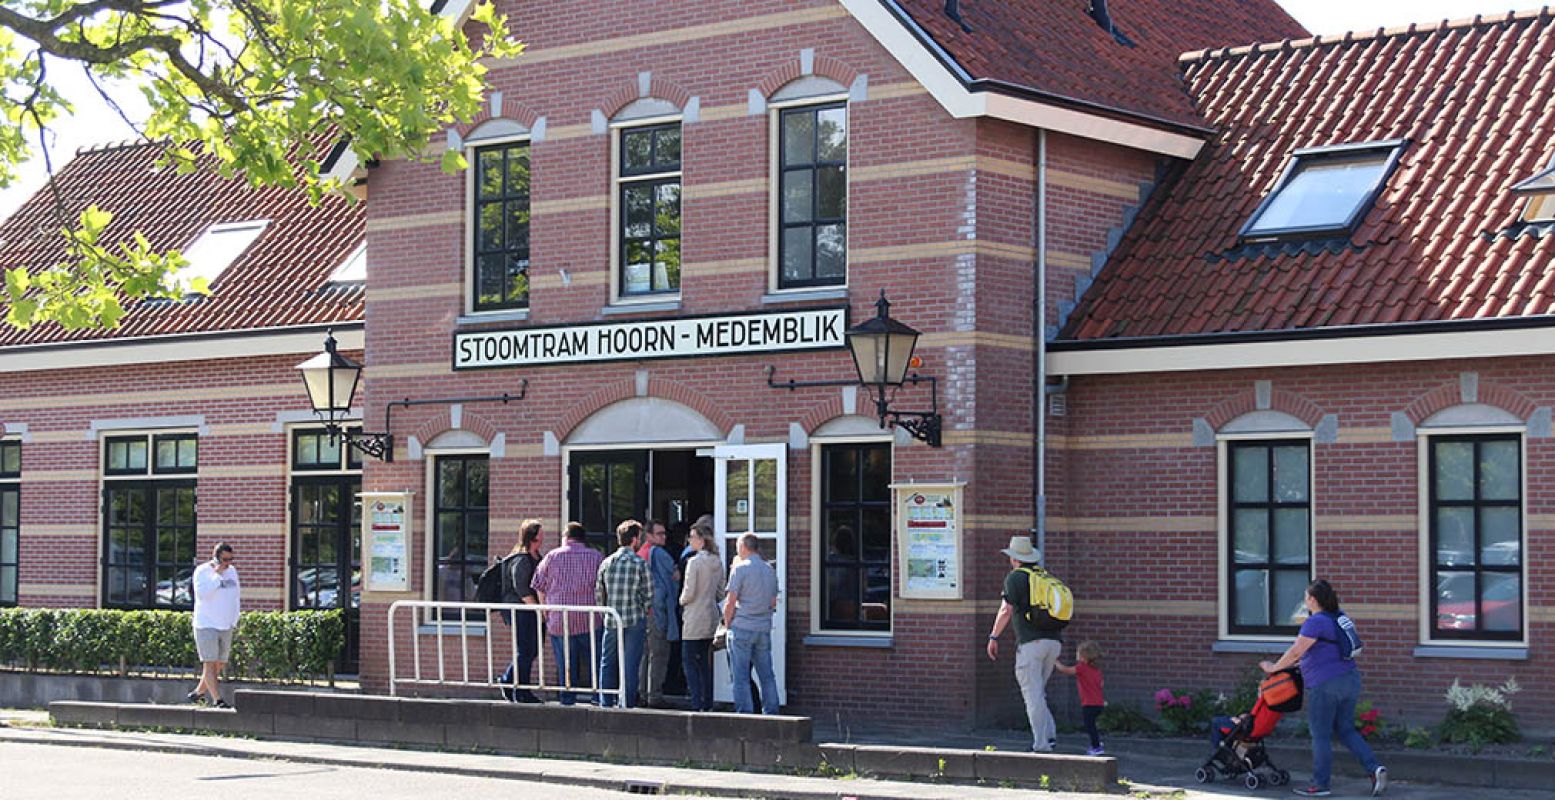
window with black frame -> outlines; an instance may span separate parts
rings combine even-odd
[[[0,606],[14,606],[18,603],[20,508],[21,442],[16,440],[0,440]]]
[[[346,640],[343,652],[336,660],[337,668],[345,672],[355,672],[359,663],[359,615],[361,580],[361,484],[360,461],[351,460],[356,450],[322,429],[306,428],[292,430],[291,525],[290,584],[292,609],[343,609],[346,626]]]
[[[1431,628],[1433,638],[1454,639],[1520,640],[1523,636],[1522,477],[1521,436],[1516,434],[1432,436],[1429,440],[1429,492]]]
[[[477,312],[527,308],[529,296],[530,194],[530,167],[528,142],[521,142],[475,149],[475,184],[473,238],[474,275],[473,308]]]
[[[682,136],[680,122],[666,124],[626,128],[620,131],[619,161],[617,167],[619,219],[619,296],[628,297],[679,293],[680,288],[681,258],[681,164]]]
[[[198,466],[198,438],[192,433],[113,435],[103,442],[104,471],[103,488],[104,542],[103,606],[114,608],[193,608],[192,576],[198,557],[196,551],[196,474]]]
[[[484,455],[446,455],[435,458],[434,491],[434,541],[435,575],[432,598],[439,601],[456,602],[473,602],[478,577],[487,565],[488,551],[488,457]]]
[[[1229,632],[1233,634],[1260,634],[1287,635],[1297,631],[1304,611],[1304,592],[1311,579],[1311,488],[1309,440],[1230,441],[1226,445],[1228,486],[1228,524]]]
[[[786,289],[846,284],[846,246],[848,123],[846,103],[781,109],[778,113],[778,156],[780,164],[778,179],[778,288]]]
[[[822,525],[820,623],[821,630],[890,631],[892,586],[890,477],[891,473],[891,445],[887,443],[828,444],[821,448]]]

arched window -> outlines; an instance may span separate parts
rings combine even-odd
[[[1222,480],[1222,561],[1225,632],[1231,636],[1287,636],[1298,630],[1305,589],[1312,578],[1312,430],[1304,421],[1278,411],[1260,410],[1239,416],[1218,430]]]
[[[774,179],[773,222],[774,288],[781,291],[846,285],[847,176],[849,131],[847,87],[824,77],[807,76],[786,85],[770,98]]]
[[[681,270],[681,191],[682,125],[681,109],[672,102],[655,98],[640,98],[621,109],[612,119],[614,236],[613,249],[615,263],[613,301],[658,302],[679,298]]]

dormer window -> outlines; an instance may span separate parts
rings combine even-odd
[[[1513,186],[1511,191],[1515,194],[1526,195],[1527,199],[1522,216],[1523,221],[1532,223],[1555,222],[1555,163],[1551,166],[1529,178]]]
[[[259,236],[267,225],[268,220],[212,224],[191,244],[181,252],[188,263],[176,276],[187,284],[192,284],[194,280],[203,278],[207,287],[213,287],[223,272],[241,256]]]
[[[1263,241],[1288,238],[1313,238],[1349,235],[1369,209],[1400,157],[1404,141],[1387,141],[1304,149],[1294,152],[1274,191],[1263,201],[1239,234],[1244,241]]]
[[[329,280],[330,284],[341,284],[364,283],[367,278],[367,267],[366,248],[365,243],[358,246],[346,260],[334,271]]]

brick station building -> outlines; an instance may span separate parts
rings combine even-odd
[[[757,531],[783,582],[776,648],[787,709],[877,723],[1007,721],[1020,717],[1011,658],[990,664],[982,646],[1008,563],[997,551],[1034,526],[1038,201],[1047,192],[1048,326],[1057,327],[1060,307],[1165,169],[1194,155],[1212,133],[1181,86],[1176,60],[1181,48],[1305,34],[1275,3],[1136,3],[1109,28],[1079,0],[1058,4],[962,3],[958,21],[938,2],[662,2],[628,14],[616,3],[497,3],[528,46],[522,57],[490,65],[488,111],[435,143],[466,155],[471,171],[447,176],[433,163],[387,162],[354,173],[367,185],[366,429],[394,435],[394,461],[367,463],[363,483],[370,492],[409,492],[414,529],[400,592],[364,587],[363,683],[382,691],[387,677],[386,609],[397,599],[467,600],[488,557],[510,549],[521,519],[541,518],[551,548],[565,520],[582,521],[603,550],[617,520],[655,516],[677,533],[703,512],[715,514],[725,557],[739,532]],[[894,317],[920,330],[918,374],[936,378],[943,447],[880,426],[871,396],[856,386],[783,387],[785,380],[846,382],[857,374],[837,333],[871,316],[883,291]],[[907,548],[911,502],[954,508],[944,565]],[[399,615],[394,632],[399,676],[409,672],[411,635],[420,636],[424,667],[435,672],[433,629]],[[902,387],[893,408],[929,410],[928,384]],[[485,640],[468,643],[471,659],[484,663]]]
[[[212,281],[209,296],[129,304],[116,330],[67,330],[53,323],[0,332],[0,605],[190,609],[192,570],[218,540],[232,542],[238,554],[247,610],[349,606],[353,548],[352,503],[360,485],[360,462],[347,461],[317,426],[295,366],[321,348],[327,328],[359,355],[362,340],[363,214],[361,207],[331,197],[315,208],[297,193],[249,189],[244,181],[155,167],[157,146],[121,145],[82,151],[55,176],[59,200],[45,187],[0,226],[0,268],[43,269],[66,258],[60,228],[92,204],[115,214],[101,241],[112,244],[140,230],[155,248],[182,250],[194,271]]]
[[[1111,645],[1109,686],[1141,696],[1164,686],[1233,685],[1256,659],[1282,650],[1294,631],[1304,583],[1314,576],[1330,579],[1365,633],[1364,692],[1388,715],[1438,722],[1452,679],[1497,685],[1514,676],[1524,688],[1514,705],[1525,727],[1552,728],[1549,644],[1555,613],[1551,408],[1555,403],[1555,371],[1549,331],[1555,263],[1555,181],[1551,180],[1555,87],[1547,62],[1555,50],[1555,18],[1547,10],[1348,36],[1189,53],[1180,62],[1189,94],[1215,133],[1197,159],[1160,186],[1068,319],[1050,355],[1052,373],[1068,377],[1067,414],[1054,428],[1065,502],[1051,533],[1056,567],[1077,584],[1090,610],[1082,631]]]
[[[1538,14],[1315,41],[1271,1],[1097,3],[820,1],[636,4],[498,2],[529,50],[490,69],[488,111],[433,144],[465,154],[471,170],[448,176],[429,163],[334,164],[361,183],[370,269],[365,295],[327,280],[359,236],[343,219],[291,253],[301,272],[272,272],[287,311],[234,317],[307,335],[277,350],[6,373],[18,388],[0,403],[9,447],[21,447],[20,498],[21,603],[103,605],[113,529],[92,510],[110,493],[108,431],[196,433],[200,547],[227,535],[263,558],[244,578],[257,602],[300,607],[297,584],[322,589],[284,492],[311,483],[295,456],[312,427],[290,367],[318,347],[318,324],[365,319],[363,428],[393,435],[393,460],[343,464],[328,479],[409,502],[407,546],[363,565],[359,671],[368,690],[388,689],[390,635],[403,658],[415,636],[429,666],[436,628],[406,616],[391,635],[386,614],[395,600],[467,601],[480,568],[513,545],[520,520],[541,518],[550,548],[565,520],[583,521],[599,545],[622,517],[663,518],[677,534],[702,512],[715,514],[724,554],[741,531],[757,531],[784,584],[777,648],[787,709],[847,721],[963,725],[1019,719],[1011,662],[982,656],[1011,536],[1038,528],[1052,568],[1075,588],[1081,613],[1068,638],[1102,642],[1113,699],[1140,703],[1161,686],[1230,688],[1290,637],[1294,589],[1316,575],[1335,580],[1366,634],[1366,691],[1386,713],[1433,721],[1450,680],[1525,680],[1524,724],[1549,726],[1538,634],[1549,625],[1547,446],[1550,429],[1548,299],[1551,17]],[[944,415],[940,447],[880,424],[870,395],[855,385],[801,386],[855,375],[838,331],[869,317],[883,291],[895,318],[920,330],[917,373],[938,380],[902,387],[891,407]],[[468,655],[506,650],[501,624],[477,631]],[[207,328],[140,321],[114,340]],[[182,307],[136,309],[131,320],[184,319]],[[356,567],[336,557],[333,603]],[[27,351],[29,331],[0,354]],[[328,310],[299,298],[339,297]],[[434,5],[457,19],[466,3]]]

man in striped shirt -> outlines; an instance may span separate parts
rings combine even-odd
[[[642,536],[642,524],[635,520],[626,520],[617,527],[616,532],[619,549],[600,564],[595,583],[595,598],[598,604],[611,606],[620,617],[620,629],[606,627],[600,657],[598,686],[602,689],[616,689],[624,677],[623,707],[638,706],[637,688],[652,594],[652,580],[647,564],[636,552]],[[614,706],[614,697],[600,693],[599,700],[601,706]],[[617,663],[617,636],[620,640],[624,665]]]
[[[595,605],[593,586],[602,558],[599,552],[588,545],[586,530],[579,522],[569,522],[566,527],[564,544],[546,554],[536,568],[531,584],[542,604],[588,606]],[[584,612],[548,611],[546,615],[546,625],[562,685],[571,688],[592,688],[593,643],[600,643],[602,620]],[[573,705],[576,700],[575,692],[563,691],[558,694],[561,705]]]

